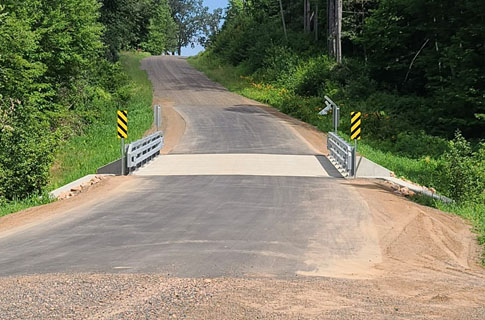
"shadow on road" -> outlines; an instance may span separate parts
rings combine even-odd
[[[316,157],[319,162],[324,169],[328,174],[330,176],[336,178],[343,178],[343,177],[340,173],[332,164],[328,159],[326,156],[320,155],[316,155]]]

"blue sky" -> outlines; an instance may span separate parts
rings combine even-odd
[[[228,5],[228,0],[204,0],[203,2],[205,6],[209,7],[211,11],[217,8],[226,8]],[[185,56],[190,56],[195,55],[200,52],[204,50],[203,49],[202,47],[198,45],[195,48],[187,47],[182,48],[182,55]]]

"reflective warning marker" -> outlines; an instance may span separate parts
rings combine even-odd
[[[351,140],[360,140],[361,138],[361,112],[351,112]]]
[[[128,130],[127,121],[128,123],[127,115],[127,111],[125,110],[118,110],[117,115],[117,126],[118,138],[127,138],[128,136]]]

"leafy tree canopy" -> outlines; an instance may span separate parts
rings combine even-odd
[[[157,56],[170,51],[174,53],[177,47],[178,27],[172,17],[170,5],[169,7],[167,0],[161,0],[157,6],[154,15],[149,21],[147,41],[142,44],[143,49]]]
[[[194,45],[197,43],[206,44],[211,36],[217,33],[222,15],[222,9],[217,9],[210,13],[209,8],[204,6],[202,0],[168,0],[172,9],[172,15],[178,26],[179,30],[177,47],[179,55],[181,52],[181,48],[190,45]]]

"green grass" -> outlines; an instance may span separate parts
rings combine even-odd
[[[32,207],[47,204],[53,201],[49,198],[48,192],[40,196],[36,195],[30,196],[29,198],[19,201],[15,200],[4,203],[5,204],[0,203],[0,217],[4,216],[11,213],[16,212],[27,209]]]
[[[211,54],[203,53],[188,59],[189,63],[200,71],[204,73],[212,80],[221,84],[231,91],[274,107],[281,111],[315,126],[322,131],[327,132],[332,128],[331,117],[325,117],[317,116],[317,112],[322,108],[323,103],[317,98],[296,96],[283,88],[279,88],[256,81],[251,76],[247,76],[243,65],[233,66],[228,64]],[[398,176],[428,187],[433,187],[439,191],[437,172],[440,160],[428,156],[424,156],[416,158],[394,153],[383,148],[379,148],[383,141],[363,140],[358,145],[359,153],[371,160],[391,170]],[[460,204],[447,204],[431,199],[424,201],[421,196],[418,201],[447,212],[451,212],[470,220],[479,236],[479,242],[485,245],[485,204],[464,203]],[[339,131],[340,135],[348,139],[348,134]]]
[[[116,134],[116,116],[117,106],[113,106],[101,115],[101,118],[82,135],[73,137],[61,146],[56,156],[56,163],[52,173],[48,188],[52,190],[89,174],[95,173],[96,169],[115,160],[120,158],[120,142]],[[121,56],[121,61],[124,71],[129,77],[131,84],[127,89],[131,91],[130,98],[122,108],[128,111],[128,118],[129,136],[126,143],[141,138],[144,132],[149,129],[153,121],[152,105],[152,87],[145,71],[140,69],[140,61],[148,55],[140,53],[123,52]]]
[[[50,180],[46,190],[50,191],[80,178],[86,175],[95,173],[98,168],[120,157],[120,142],[116,134],[116,112],[119,106],[113,106],[103,111],[97,120],[79,136],[74,136],[61,145],[56,155],[56,161],[52,170]],[[140,53],[123,52],[121,56],[122,70],[130,78],[130,83],[126,88],[130,93],[130,98],[122,108],[128,110],[129,137],[125,143],[136,140],[142,137],[145,131],[151,127],[153,121],[152,102],[152,86],[145,71],[140,69],[140,61],[148,55]],[[51,202],[47,191],[41,196],[32,196],[22,201],[10,201],[6,203],[0,203],[0,217],[8,214]]]

